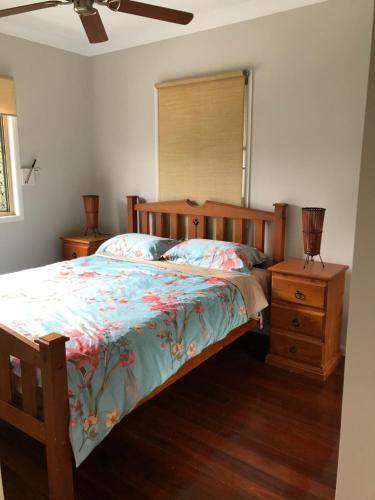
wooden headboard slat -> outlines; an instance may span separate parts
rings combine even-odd
[[[235,242],[240,243],[244,243],[244,220],[242,219],[235,219],[234,225],[235,223],[234,230],[234,238]]]
[[[245,221],[253,221],[253,245],[263,252],[265,248],[265,223],[274,225],[273,232],[272,257],[274,262],[281,262],[284,258],[286,203],[274,203],[274,211],[266,211],[211,201],[207,201],[202,205],[198,205],[189,200],[184,200],[144,203],[139,203],[138,196],[128,196],[128,231],[150,233],[151,227],[149,219],[151,213],[155,218],[155,234],[159,236],[167,236],[166,229],[168,228],[169,238],[179,238],[179,218],[188,218],[187,232],[188,238],[206,238],[206,229],[210,219],[216,221],[216,240],[222,240],[226,239],[226,222],[232,221],[233,225],[227,227],[231,229],[232,237],[229,239],[240,243],[247,242],[247,235],[245,229],[250,225]]]
[[[226,218],[220,217],[216,219],[216,239],[219,240],[224,240],[225,226],[225,219]]]
[[[201,215],[194,216],[189,214],[188,219],[188,237],[189,239],[196,238],[205,238],[206,232],[206,227],[205,223],[206,223],[205,217]]]
[[[163,213],[156,213],[155,233],[158,236],[163,237],[164,235],[164,230],[163,232],[164,226],[164,224]]]
[[[150,232],[149,213],[147,212],[142,212],[141,215],[141,229],[142,233],[148,234]]]
[[[178,214],[171,214],[170,217],[170,238],[174,239],[178,239]]]
[[[254,232],[253,239],[254,245],[255,247],[263,252],[264,251],[265,229],[265,221],[261,220],[257,220],[255,221],[254,222]]]

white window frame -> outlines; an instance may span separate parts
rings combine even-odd
[[[24,219],[24,215],[22,195],[22,182],[20,166],[18,129],[17,124],[17,118],[12,116],[3,116],[4,131],[5,139],[5,150],[8,172],[7,172],[10,177],[9,194],[12,201],[12,205],[13,213],[4,215],[0,215],[0,223],[23,221]]]

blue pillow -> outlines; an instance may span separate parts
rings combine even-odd
[[[179,241],[146,234],[136,233],[129,233],[116,236],[104,242],[98,249],[96,253],[99,254],[106,254],[121,257],[125,257],[140,258],[148,260],[159,260],[164,253],[179,243]]]
[[[211,268],[229,271],[235,271],[250,274],[252,266],[263,263],[266,259],[265,255],[255,248],[247,245],[236,243],[222,241],[203,239],[192,239],[180,243],[169,250],[163,256],[163,258],[174,262],[183,263],[206,268]]]

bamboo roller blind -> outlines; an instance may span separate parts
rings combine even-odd
[[[237,72],[203,78],[157,84],[158,94],[158,137],[159,159],[159,200],[168,200],[189,198],[200,203],[210,200],[241,205],[244,122],[244,105],[245,77],[242,72]]]

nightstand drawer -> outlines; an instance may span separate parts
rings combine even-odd
[[[84,246],[74,245],[64,243],[63,248],[63,256],[64,260],[69,260],[74,259],[80,257],[88,256],[89,254],[89,248],[88,246]]]
[[[300,279],[291,276],[273,275],[272,284],[272,299],[275,300],[296,303],[302,305],[311,306],[324,309],[325,305],[326,289],[327,287],[325,283],[319,282],[313,282],[308,280]]]
[[[292,359],[301,362],[316,366],[321,366],[323,358],[323,344],[317,341],[302,339],[301,338],[283,333],[272,331],[271,340],[271,353],[274,354]]]
[[[108,234],[101,234],[97,235],[66,236],[60,238],[63,240],[63,256],[64,260],[69,260],[81,257],[89,256],[95,253],[102,243],[106,241],[112,237]]]
[[[324,337],[324,327],[325,313],[309,308],[295,306],[293,305],[287,306],[279,304],[273,303],[271,310],[271,323],[272,327],[279,329],[287,330],[323,339]]]

